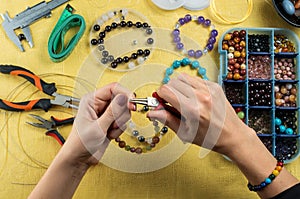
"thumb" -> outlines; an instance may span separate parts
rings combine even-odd
[[[128,107],[127,106],[128,98],[126,95],[122,94],[118,94],[111,102],[107,109],[105,111],[101,116],[101,117],[97,119],[98,124],[102,129],[105,132],[107,132],[109,128],[115,120],[117,124],[120,127],[124,125],[130,116]]]

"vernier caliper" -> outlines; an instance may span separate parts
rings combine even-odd
[[[4,29],[7,35],[13,42],[21,51],[24,51],[24,49],[19,38],[18,37],[15,33],[14,30],[21,28],[30,47],[32,48],[33,46],[33,42],[29,27],[29,25],[33,23],[39,19],[43,17],[50,17],[51,15],[51,10],[65,3],[70,0],[51,0],[53,1],[46,2],[44,1],[37,4],[32,7],[28,7],[27,9],[22,12],[18,14],[12,19],[9,16],[7,11],[3,14],[1,14],[2,17],[4,21],[2,22],[2,26]]]

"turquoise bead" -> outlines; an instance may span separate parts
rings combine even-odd
[[[166,69],[166,75],[168,75],[168,76],[173,74],[174,69],[171,67],[170,67]]]
[[[286,129],[287,128],[283,125],[280,125],[279,128],[281,133],[284,133]]]
[[[172,65],[173,68],[175,69],[180,67],[181,66],[181,62],[177,60],[175,60]]]
[[[275,118],[275,125],[279,126],[279,124],[280,126],[282,122],[281,121],[279,118]]]
[[[293,135],[293,130],[290,128],[286,128],[285,133],[289,135]]]
[[[201,67],[202,68],[199,68],[198,72],[201,76],[205,76],[206,72],[206,69]]]
[[[191,62],[189,58],[185,58],[183,59],[182,60],[182,65],[185,66],[190,64]]]
[[[167,84],[170,80],[169,76],[165,76],[163,80],[163,84]]]
[[[270,184],[272,180],[270,178],[266,178],[265,181],[266,184]]]
[[[205,75],[201,77],[203,78],[201,79],[205,80],[209,80],[207,76]]]
[[[191,64],[192,68],[195,69],[199,68],[200,65],[198,61],[193,61]]]

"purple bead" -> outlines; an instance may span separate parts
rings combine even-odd
[[[214,29],[214,30],[211,31],[211,35],[212,37],[216,37],[218,35],[218,31]]]
[[[186,14],[184,18],[185,22],[186,23],[187,23],[191,21],[192,19],[191,15],[189,14],[187,14],[187,16]]]
[[[181,24],[179,25],[184,25],[185,23],[185,19],[183,18],[181,18],[177,21]]]
[[[208,43],[214,44],[216,42],[216,38],[214,37],[210,37],[208,41]]]
[[[178,36],[174,36],[173,40],[176,44],[177,43],[181,41],[181,38]]]
[[[203,16],[199,16],[198,19],[198,23],[200,24],[204,23],[205,19]]]
[[[210,51],[213,49],[214,45],[210,43],[208,44],[207,44],[206,48]]]
[[[206,26],[210,26],[211,25],[211,21],[208,19],[207,18],[204,22],[205,27]]]
[[[172,36],[178,36],[180,33],[179,29],[174,29],[172,34],[174,35]]]
[[[176,48],[179,50],[183,49],[184,46],[182,42],[181,44],[180,42],[176,44]]]
[[[196,57],[194,58],[200,58],[203,54],[201,50],[198,50],[196,51],[194,56]]]
[[[195,51],[191,49],[192,50],[188,50],[188,54],[190,57],[194,57],[195,53]]]

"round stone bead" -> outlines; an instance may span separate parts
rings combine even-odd
[[[280,132],[283,133],[285,132],[286,128],[284,125],[280,125],[279,128]]]
[[[200,67],[198,71],[199,75],[204,76],[206,75],[206,69],[202,67],[201,68]]]
[[[205,19],[203,16],[199,16],[197,22],[198,20],[199,25],[200,24],[204,23]]]
[[[137,138],[139,142],[144,142],[145,140],[144,136],[140,136]]]
[[[163,79],[163,84],[167,84],[170,80],[170,77],[169,76],[165,76]]]
[[[200,67],[200,65],[198,61],[192,61],[191,65],[192,67],[192,68],[196,69]]]
[[[289,135],[293,135],[293,130],[290,128],[286,128],[285,133]]]
[[[245,113],[243,111],[239,111],[237,114],[239,118],[243,120],[245,117]]]
[[[135,131],[132,131],[132,135],[136,137],[140,134],[139,133],[137,130],[133,130]]]
[[[141,154],[142,153],[142,149],[139,147],[138,146],[135,150],[135,151],[137,154]]]
[[[218,36],[218,31],[214,29],[214,30],[211,31],[211,36],[214,37]]]
[[[188,54],[190,57],[194,57],[195,53],[195,51],[191,49],[192,50],[188,50]]]
[[[152,143],[156,144],[160,141],[159,137],[155,136],[152,138]]]
[[[168,127],[164,126],[161,130],[162,133],[164,134],[168,132]]]
[[[184,46],[184,44],[180,42],[179,41],[176,45],[176,47],[178,50],[182,50]]]
[[[279,118],[275,118],[275,125],[279,126],[283,123],[282,122]]]
[[[147,40],[147,44],[151,44],[150,45],[154,43],[154,39],[152,38],[148,38]]]
[[[265,181],[266,184],[270,184],[271,183],[271,179],[270,178],[266,178]]]
[[[129,62],[128,64],[128,68],[131,69],[135,68],[135,63],[133,62]]]
[[[177,60],[175,60],[172,65],[173,68],[176,69],[180,67],[181,66],[181,62]]]
[[[197,50],[195,53],[195,58],[200,58],[203,54],[204,53],[200,50]]]
[[[154,31],[150,28],[147,28],[146,30],[146,34],[151,35],[153,32]]]
[[[190,59],[186,57],[187,58],[182,59],[182,65],[185,66],[191,63]]]
[[[173,32],[173,36],[179,36],[180,32],[179,29],[174,29]]]
[[[170,67],[166,69],[166,75],[172,75],[174,70],[172,67]]]
[[[126,145],[125,141],[119,141],[119,144],[118,144],[120,148],[124,148]]]
[[[96,23],[93,27],[94,31],[99,31],[100,30],[100,26],[97,24]]]

